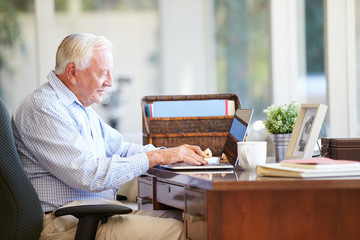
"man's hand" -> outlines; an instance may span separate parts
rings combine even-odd
[[[181,162],[187,162],[196,165],[202,165],[207,164],[207,162],[204,158],[203,152],[201,151],[200,147],[192,145],[183,145],[178,147],[177,147],[146,152],[147,155],[149,160],[149,168],[153,167],[158,164],[167,165],[172,163]]]

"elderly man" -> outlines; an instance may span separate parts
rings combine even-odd
[[[182,161],[198,165],[207,164],[199,147],[187,145],[166,149],[157,149],[150,145],[144,146],[125,142],[121,134],[106,124],[101,119],[90,106],[94,103],[100,103],[106,87],[110,87],[112,83],[112,77],[111,73],[113,66],[112,45],[105,37],[88,34],[73,34],[66,37],[61,43],[57,50],[55,71],[51,71],[47,77],[48,81],[26,98],[13,112],[12,122],[16,143],[21,160],[27,174],[35,188],[39,196],[44,214],[44,227],[41,238],[46,239],[74,238],[77,221],[70,216],[55,218],[52,211],[62,206],[109,201],[115,202],[116,193],[120,185],[144,173],[150,168],[158,164],[167,164]],[[132,215],[113,216],[107,224],[101,225],[97,233],[97,238],[118,239],[177,239],[182,237],[183,223],[171,218],[159,218],[169,213],[154,211],[150,212],[136,211]]]

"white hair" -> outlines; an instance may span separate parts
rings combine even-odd
[[[91,34],[85,33],[78,34],[72,34],[64,38],[57,50],[56,57],[55,74],[62,74],[66,68],[69,63],[74,63],[76,67],[81,70],[85,69],[89,66],[93,53],[93,49],[101,49],[110,48],[111,51],[113,47],[109,40],[103,36],[96,36]]]

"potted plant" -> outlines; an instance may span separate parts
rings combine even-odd
[[[268,119],[264,121],[265,127],[267,131],[271,134],[273,141],[275,149],[275,159],[277,163],[284,158],[288,145],[295,123],[298,113],[300,105],[295,102],[296,101],[292,101],[286,104],[274,105],[270,106],[263,111],[266,113]]]

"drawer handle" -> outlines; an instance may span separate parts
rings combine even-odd
[[[192,223],[202,221],[204,221],[204,216],[200,215],[193,215],[188,213],[184,213],[183,211],[183,219],[187,221]]]
[[[143,205],[150,204],[152,203],[152,199],[145,197],[144,198],[137,196],[136,198],[136,202],[139,204]]]

